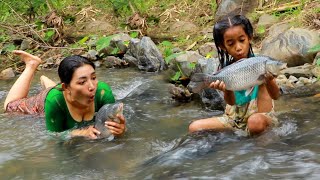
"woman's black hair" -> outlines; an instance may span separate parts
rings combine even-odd
[[[221,50],[221,46],[224,46],[224,34],[228,28],[236,26],[242,26],[243,29],[250,39],[251,38],[253,37],[253,28],[249,20],[245,16],[241,15],[235,15],[231,16],[227,16],[220,20],[216,22],[213,28],[213,36],[214,40],[218,53],[218,55],[220,63],[220,68],[222,68],[234,62],[233,57],[230,57],[230,56],[227,52],[222,49]],[[253,54],[251,43],[249,52],[248,57],[250,57],[254,56],[254,52]]]
[[[61,83],[64,83],[68,85],[70,84],[72,77],[76,69],[86,64],[87,64],[93,67],[94,70],[95,68],[95,67],[94,63],[89,60],[85,57],[77,55],[73,55],[68,57],[67,57],[62,60],[58,68],[58,73]]]

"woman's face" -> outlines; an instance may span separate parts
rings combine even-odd
[[[224,39],[224,47],[221,47],[226,51],[236,60],[242,59],[243,58],[247,58],[249,52],[250,46],[250,39],[246,33],[245,32],[242,26],[238,25],[239,26],[234,26],[226,30],[223,37]]]
[[[94,101],[94,99],[97,87],[98,80],[97,80],[95,71],[92,66],[88,65],[89,64],[84,64],[84,65],[76,69],[73,74],[72,77],[70,84],[66,88],[67,93],[70,93],[71,99],[73,102],[83,106],[87,106],[92,104]]]

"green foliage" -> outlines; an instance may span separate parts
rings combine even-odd
[[[137,38],[139,34],[139,32],[135,31],[134,31],[130,33],[130,37],[133,38]]]
[[[170,78],[172,81],[178,81],[180,78],[182,74],[181,71],[177,71],[174,76]]]
[[[149,1],[141,0],[108,0],[112,5],[114,12],[118,15],[124,17],[132,14],[134,12],[132,11],[137,11],[141,13],[145,13],[153,6],[154,6],[156,1],[154,0],[147,0]],[[131,3],[131,8],[130,6]]]
[[[108,37],[103,37],[99,39],[98,40],[96,44],[96,49],[98,52],[107,47],[110,45],[110,42],[113,37],[114,36],[106,36]]]
[[[0,49],[0,54],[3,52],[11,52],[16,49],[16,46],[13,44],[8,44],[3,47],[5,48]]]
[[[320,52],[320,44],[317,45],[309,49],[308,52],[316,52],[314,53],[319,52]]]
[[[48,41],[52,40],[52,38],[55,34],[55,30],[48,30],[45,34],[44,40],[47,42],[50,42]]]
[[[256,30],[257,34],[261,34],[261,35],[265,33],[266,31],[266,27],[263,25],[259,25],[257,29]]]
[[[173,55],[173,49],[174,47],[172,43],[168,41],[164,41],[160,43],[160,49],[163,49],[164,56],[165,58],[171,55],[172,53]]]
[[[172,59],[174,59],[182,54],[186,53],[184,52],[181,52],[177,53],[173,53],[166,57],[165,56],[165,61],[168,65],[170,63]]]
[[[216,12],[217,8],[217,5],[216,0],[211,0],[211,8],[213,12]]]

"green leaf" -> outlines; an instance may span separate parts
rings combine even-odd
[[[194,69],[196,67],[196,63],[189,63],[188,67],[191,69]]]
[[[48,30],[45,34],[44,40],[47,42],[50,40],[51,40],[51,39],[55,33],[55,31],[53,30]]]
[[[320,44],[317,45],[309,49],[308,52],[319,52],[320,50]]]
[[[113,49],[111,53],[112,54],[118,54],[120,51],[121,50],[117,47]]]
[[[318,58],[316,62],[316,65],[319,66],[320,66],[320,58]]]
[[[175,73],[175,75],[170,79],[174,81],[180,80],[179,79],[181,75],[181,72],[179,71]]]
[[[160,43],[162,46],[169,48],[173,47],[172,43],[168,41],[164,41]]]
[[[173,53],[175,54],[172,54],[165,58],[166,63],[169,64],[171,60],[179,56],[181,54],[177,53]]]
[[[89,38],[90,37],[86,36],[77,42],[79,43],[77,44],[84,45],[85,43]]]
[[[130,35],[131,38],[137,38],[139,34],[139,32],[135,31],[133,32],[131,32]]]
[[[96,49],[98,52],[107,47],[110,45],[110,42],[113,37],[113,35],[111,36],[103,37],[98,40],[96,44]]]
[[[3,51],[7,52],[11,52],[16,49],[16,46],[13,44],[10,44],[6,45],[3,49]]]

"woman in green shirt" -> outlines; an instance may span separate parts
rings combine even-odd
[[[94,64],[83,56],[70,56],[61,61],[58,70],[61,83],[57,85],[47,77],[41,76],[41,82],[46,89],[37,95],[32,97],[27,97],[30,87],[30,83],[37,68],[41,62],[41,59],[26,52],[17,50],[12,53],[19,55],[26,65],[25,69],[10,90],[3,106],[7,112],[21,112],[29,114],[45,114],[46,124],[47,129],[52,132],[61,132],[69,130],[71,137],[78,136],[82,136],[95,139],[100,132],[91,125],[87,126],[94,118],[94,114],[105,104],[115,102],[111,89],[106,83],[98,81],[96,77],[95,68]],[[106,127],[116,136],[122,135],[125,130],[125,118],[119,115],[120,123],[110,121],[106,121]]]

